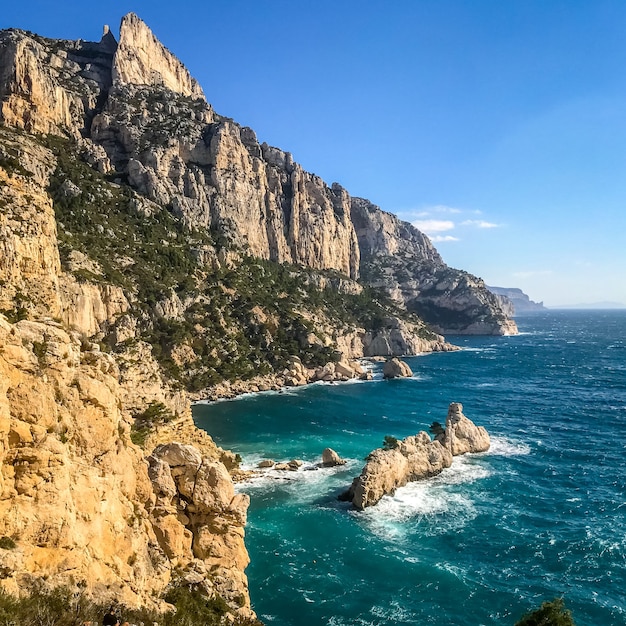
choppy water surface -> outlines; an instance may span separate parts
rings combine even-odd
[[[517,318],[521,334],[515,337],[449,338],[465,349],[461,352],[429,355],[407,359],[416,376],[412,379],[316,385],[290,392],[252,395],[241,399],[194,407],[197,423],[211,433],[219,444],[238,452],[251,467],[263,458],[305,460],[305,465],[296,473],[275,474],[240,487],[252,497],[246,541],[252,561],[247,571],[254,608],[266,624],[279,626],[435,624],[442,625],[512,625],[525,611],[562,594],[578,626],[626,625],[626,311],[558,311]],[[493,435],[489,453],[455,458],[454,465],[432,480],[408,485],[364,512],[355,512],[335,498],[362,469],[364,457],[389,434],[401,438],[427,428],[434,420],[444,422],[449,402],[462,402],[466,415]],[[339,469],[313,469],[328,445],[349,462]]]

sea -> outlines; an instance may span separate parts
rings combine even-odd
[[[282,392],[261,393],[194,407],[195,423],[210,433],[218,444],[242,455],[244,467],[253,468],[263,459],[304,461],[299,471],[269,471],[236,487],[251,497],[245,540],[251,559],[247,572],[253,608],[267,626],[513,625],[525,613],[546,601],[562,597],[577,626],[626,625],[626,310],[553,310],[517,317],[520,335],[503,337],[448,337],[461,351],[426,354],[405,359],[415,374],[412,378],[383,380],[380,364],[371,364],[374,380],[343,383],[319,383]],[[461,402],[465,416],[488,430],[493,444],[487,453],[455,457],[453,465],[434,478],[407,485],[361,513],[336,498],[362,470],[365,457],[389,435],[400,439],[427,429],[435,420],[444,423],[450,402]],[[348,463],[337,468],[318,468],[325,447],[331,447]]]

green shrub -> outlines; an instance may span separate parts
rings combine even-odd
[[[436,422],[433,422],[429,428],[429,432],[436,437],[440,435],[444,435],[446,431],[444,427],[439,422],[435,421]]]
[[[523,616],[514,626],[575,626],[572,616],[570,611],[566,609],[562,598],[557,598],[551,601],[544,602],[539,609],[530,612]]]
[[[383,449],[386,450],[390,450],[398,448],[399,444],[398,438],[391,436],[388,435],[384,437],[383,445]]]
[[[16,545],[15,541],[10,537],[6,536],[2,536],[1,538],[0,536],[0,549],[6,549],[4,550],[13,549],[17,546]]]

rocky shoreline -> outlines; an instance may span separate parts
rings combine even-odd
[[[384,378],[409,377],[414,375],[406,363],[397,357],[388,358],[381,356],[366,357],[355,359],[343,359],[336,363],[330,362],[323,366],[315,368],[306,368],[299,357],[293,356],[290,360],[289,366],[281,372],[254,377],[248,380],[224,381],[197,393],[187,393],[192,404],[207,403],[223,400],[234,399],[246,394],[273,391],[279,392],[290,388],[303,386],[317,382],[346,382],[350,380],[371,380],[373,375],[367,363],[385,362]],[[446,343],[442,349],[432,351],[456,351],[460,349],[456,346]]]

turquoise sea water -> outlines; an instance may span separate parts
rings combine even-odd
[[[381,381],[379,371],[374,381],[342,384],[317,384],[284,393],[257,394],[236,400],[195,406],[196,421],[222,445],[242,454],[245,464],[253,466],[262,458],[305,460],[305,465],[296,473],[273,474],[239,487],[251,496],[246,541],[252,562],[247,571],[254,609],[266,624],[279,626],[436,624],[441,625],[510,625],[542,601],[563,595],[579,626],[626,625],[626,311],[553,311],[517,318],[521,334],[514,337],[450,337],[463,351],[406,359],[416,375],[411,379]],[[362,469],[364,457],[388,435],[402,438],[445,419],[449,402],[462,402],[466,416],[489,430],[493,446],[488,453],[455,458],[453,466],[434,479],[409,485],[362,513],[335,498]],[[312,469],[328,445],[349,461],[343,468]]]

